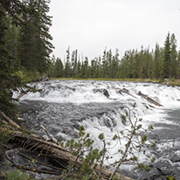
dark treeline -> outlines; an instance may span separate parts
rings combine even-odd
[[[60,58],[53,56],[51,60],[51,65],[48,71],[48,76],[57,78],[60,77],[90,78],[148,78],[153,79],[176,78],[180,78],[180,52],[177,51],[177,43],[174,34],[170,35],[169,32],[165,40],[164,47],[160,47],[157,43],[154,50],[149,50],[149,48],[145,48],[145,50],[142,46],[140,51],[136,50],[129,50],[125,52],[124,56],[120,59],[118,50],[117,48],[114,55],[111,50],[104,50],[103,55],[93,59],[90,61],[87,56],[82,60],[78,54],[77,50],[73,51],[70,55],[70,48],[68,48],[66,52],[67,54],[65,61],[63,63]]]
[[[50,53],[52,52],[53,46],[51,42],[52,38],[49,33],[49,29],[51,25],[51,17],[47,14],[49,11],[49,0],[22,0],[24,1],[16,0],[1,0],[0,3],[0,110],[11,117],[16,115],[17,111],[12,101],[12,91],[23,91],[23,87],[26,87],[26,89],[33,90],[26,85],[23,79],[24,75],[29,74],[33,76],[36,73],[42,74],[47,72],[50,62]]]

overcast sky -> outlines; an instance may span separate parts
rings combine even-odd
[[[126,50],[135,49],[141,50],[141,44],[145,48],[149,47],[151,49],[155,47],[156,42],[162,47],[164,46],[164,42],[168,32],[175,34],[177,41],[178,49],[179,51],[180,37],[180,0],[51,0],[50,7],[50,13],[53,17],[50,32],[53,37],[53,43],[55,47],[53,54],[63,60],[66,55],[66,51],[69,45],[70,47],[70,52],[77,49],[79,55],[87,56],[90,60],[103,54],[104,49],[107,48],[107,50],[111,49],[113,54],[118,47],[121,58]]]

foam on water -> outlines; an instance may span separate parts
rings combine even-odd
[[[102,141],[97,138],[100,133],[104,133],[105,139],[111,143],[110,147],[115,147],[109,149],[109,153],[113,155],[113,158],[108,162],[111,163],[120,158],[120,154],[117,153],[117,149],[124,149],[127,142],[127,140],[122,138],[118,144],[112,141],[113,134],[118,134],[122,131],[129,132],[124,129],[130,129],[130,124],[126,123],[122,123],[121,116],[123,114],[125,114],[125,109],[130,112],[130,117],[134,122],[137,118],[141,118],[144,120],[140,123],[145,129],[150,125],[154,125],[162,123],[168,125],[175,125],[176,122],[167,120],[168,115],[167,110],[170,109],[178,109],[180,106],[180,88],[157,84],[141,83],[124,82],[116,81],[111,82],[107,81],[68,81],[52,80],[47,82],[39,83],[36,88],[42,89],[42,92],[34,93],[29,93],[21,98],[21,100],[42,101],[52,102],[59,103],[65,103],[84,104],[93,102],[100,103],[109,103],[110,107],[113,102],[119,103],[125,107],[116,108],[114,111],[109,111],[103,114],[99,117],[89,117],[80,122],[80,126],[81,125],[85,126],[86,132],[91,134],[91,135],[94,140],[94,144],[95,148],[102,149],[103,145]],[[159,103],[163,105],[163,107],[159,107],[149,102],[145,99],[138,95],[139,90],[140,92],[148,96]],[[139,156],[139,161],[144,162],[149,162],[152,156],[148,151],[147,154],[137,153],[138,158]],[[172,143],[171,139],[170,142],[163,142],[158,146],[159,151],[163,151],[163,148],[168,148],[169,143]],[[163,126],[155,126],[155,130],[158,130],[164,128]],[[64,135],[59,131],[59,135],[63,136],[67,139],[69,138],[68,135]],[[109,98],[104,93],[105,89],[109,94]],[[119,92],[120,88],[129,93],[122,92],[124,91]],[[174,144],[178,145],[179,141],[175,141]],[[14,94],[14,98],[18,96],[18,94]],[[133,111],[136,115],[134,118]],[[129,169],[132,166],[128,166]]]
[[[143,83],[120,82],[118,81],[113,82],[99,81],[58,81],[60,80],[52,81],[39,83],[36,87],[38,89],[42,89],[42,93],[36,92],[38,93],[29,93],[21,98],[22,100],[26,99],[31,100],[41,100],[51,102],[57,102],[62,103],[66,102],[75,103],[103,102],[122,101],[127,101],[128,99],[132,99],[138,102],[145,102],[147,105],[147,101],[138,96],[138,92],[140,91],[144,94],[148,96],[162,104],[166,108],[177,108],[180,104],[180,97],[179,88],[175,87],[170,87],[163,85]],[[128,90],[134,97],[132,97],[122,92],[120,96],[119,92],[119,88]],[[93,90],[101,90],[106,89],[110,95],[110,99],[105,97],[102,92]],[[14,94],[14,98],[18,96],[18,94]]]

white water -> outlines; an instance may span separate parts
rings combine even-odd
[[[130,118],[135,121],[133,114],[134,111],[136,113],[136,117],[144,119],[140,123],[145,129],[150,125],[155,125],[155,130],[160,130],[165,128],[169,129],[168,125],[175,125],[180,126],[180,121],[171,121],[168,113],[166,112],[179,109],[180,105],[180,88],[163,85],[156,84],[142,83],[122,82],[116,81],[108,82],[110,81],[69,81],[51,80],[51,81],[39,83],[36,87],[38,89],[42,89],[42,93],[29,93],[21,98],[21,101],[41,101],[49,103],[54,103],[65,104],[72,103],[76,106],[83,104],[84,108],[84,111],[86,111],[86,107],[90,103],[99,103],[99,108],[101,108],[101,104],[106,103],[113,109],[113,103],[119,103],[120,108],[115,107],[113,111],[108,109],[107,105],[107,112],[104,112],[100,117],[95,114],[85,118],[78,124],[85,126],[86,132],[89,132],[95,141],[94,145],[96,149],[97,148],[102,149],[104,144],[97,138],[100,133],[104,133],[106,141],[107,142],[117,133],[125,129],[130,129],[130,123],[123,124],[121,120],[121,114],[125,114],[125,109],[121,108],[122,106],[131,109]],[[115,146],[116,142],[111,142],[112,149],[108,149],[113,158],[109,162],[111,163],[120,158],[121,156],[117,151],[117,149],[124,149],[125,142],[127,143],[126,139],[121,139],[121,144],[119,143]],[[169,139],[158,144],[157,150],[162,151],[165,149],[169,148],[170,145],[179,146],[179,140]],[[147,150],[146,154],[140,153],[136,154],[139,158],[139,162],[150,162],[151,157],[153,156],[150,151]],[[159,107],[149,102],[145,99],[138,95],[139,91],[153,99],[159,103],[163,105],[163,107]],[[65,137],[65,139],[73,138],[70,135],[60,132],[56,134],[56,136],[60,135]],[[120,95],[118,88],[122,89],[126,89],[133,97],[123,92]],[[110,95],[108,99],[103,93],[103,89],[107,90]],[[136,103],[136,107],[133,111],[133,104]],[[18,94],[14,94],[14,98],[18,96]],[[162,124],[166,124],[166,127],[160,125]],[[126,166],[125,168],[131,168],[131,166]],[[153,109],[150,105],[154,106]]]

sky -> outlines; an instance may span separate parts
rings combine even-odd
[[[111,50],[114,55],[117,47],[119,50],[120,58],[124,55],[125,51],[135,49],[140,50],[142,45],[145,48],[154,49],[157,42],[162,48],[168,33],[173,34],[174,32],[177,42],[178,49],[179,51],[180,37],[180,0],[51,0],[49,13],[52,17],[52,25],[50,28],[50,33],[53,38],[52,42],[55,47],[52,54],[59,58],[64,59],[66,55],[66,51],[70,45],[70,52],[71,52],[77,49],[79,56],[86,57],[90,60],[96,57],[102,56],[104,49]]]

